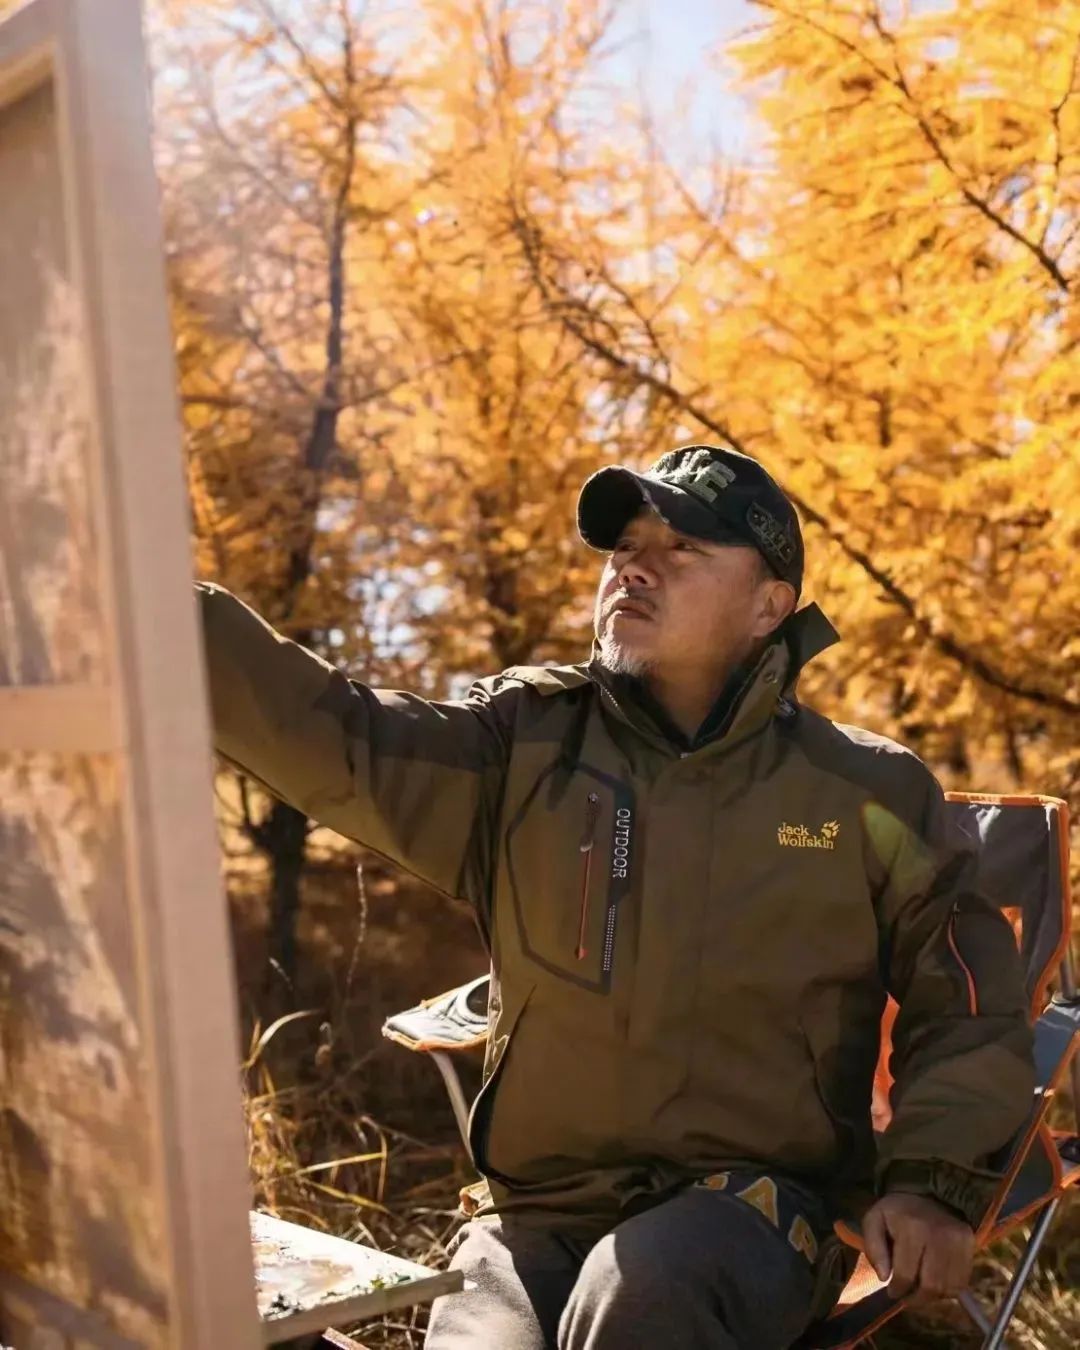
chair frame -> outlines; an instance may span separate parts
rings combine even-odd
[[[1070,1073],[1074,1119],[1080,1125],[1080,1033],[1075,1024],[1080,1008],[1071,939],[1071,898],[1069,882],[1069,807],[1062,799],[1038,794],[996,794],[949,792],[945,798],[951,802],[1004,806],[1041,806],[1053,809],[1058,821],[1059,864],[1062,887],[1061,931],[1056,947],[1044,963],[1031,998],[1030,1015],[1037,1032],[1058,1007],[1072,1012],[1074,1024],[1046,1081],[1040,1087],[1030,1118],[1012,1147],[1010,1162],[976,1234],[976,1250],[981,1250],[1033,1218],[1034,1224],[999,1308],[988,1312],[971,1289],[962,1292],[957,1301],[985,1337],[980,1350],[999,1350],[1065,1193],[1080,1180],[1080,1168],[1065,1179],[1056,1143],[1045,1122],[1052,1101]],[[799,1350],[854,1350],[904,1307],[908,1300],[891,1300],[883,1286],[849,1306],[839,1305],[832,1315],[810,1329],[798,1343]],[[1042,1143],[1053,1169],[1053,1185],[1028,1206],[998,1224],[997,1219],[1020,1170],[1036,1143]],[[861,1238],[853,1226],[840,1221],[835,1228],[846,1244],[861,1249]],[[1047,989],[1056,974],[1060,994],[1044,1008]],[[836,1334],[850,1325],[851,1335]]]

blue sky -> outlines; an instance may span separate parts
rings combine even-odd
[[[625,12],[616,30],[631,39],[613,64],[630,88],[642,84],[660,124],[667,123],[683,104],[694,138],[714,139],[731,154],[746,148],[750,130],[737,99],[727,90],[719,73],[709,60],[710,52],[726,39],[754,23],[761,13],[747,0],[624,0]],[[676,143],[669,148],[678,153]]]
[[[747,149],[752,137],[741,104],[728,90],[711,57],[724,40],[760,20],[762,13],[750,0],[619,0],[621,11],[611,31],[609,44],[617,44],[618,52],[606,65],[604,74],[622,84],[632,97],[644,93],[655,115],[655,122],[664,145],[676,160],[685,162],[686,136],[676,134],[671,125],[680,119],[688,129],[700,158],[702,150],[714,143],[731,155]],[[277,0],[278,11],[303,13],[306,0]],[[390,14],[408,15],[409,7],[391,0],[384,8]],[[397,27],[403,37],[412,31],[406,23]]]

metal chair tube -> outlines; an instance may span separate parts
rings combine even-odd
[[[1050,1228],[1062,1198],[1059,1194],[1043,1210],[1033,1228],[1027,1247],[1011,1281],[1005,1297],[989,1335],[984,1342],[983,1350],[999,1350],[1004,1342],[1004,1337],[1030,1274],[1037,1259],[1040,1248]]]
[[[468,1135],[469,1108],[456,1070],[448,1054],[441,1051],[431,1051],[431,1057],[435,1062],[443,1078],[463,1143],[467,1153],[471,1154]]]

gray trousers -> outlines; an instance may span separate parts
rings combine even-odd
[[[435,1300],[424,1350],[669,1350],[787,1350],[812,1318],[833,1306],[851,1264],[833,1240],[825,1243],[814,1267],[756,1208],[723,1191],[690,1188],[646,1211],[624,1220],[592,1246],[499,1215],[466,1223],[452,1241],[452,1266],[477,1288]]]

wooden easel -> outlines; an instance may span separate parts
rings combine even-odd
[[[461,1288],[460,1277],[431,1271],[257,1215],[253,1256],[238,1074],[239,1053],[230,946],[212,817],[205,695],[190,577],[187,516],[138,0],[29,0],[0,20],[0,699],[0,1343],[24,1350],[67,1350],[82,1346],[249,1350]],[[264,1297],[276,1281],[281,1302]]]

